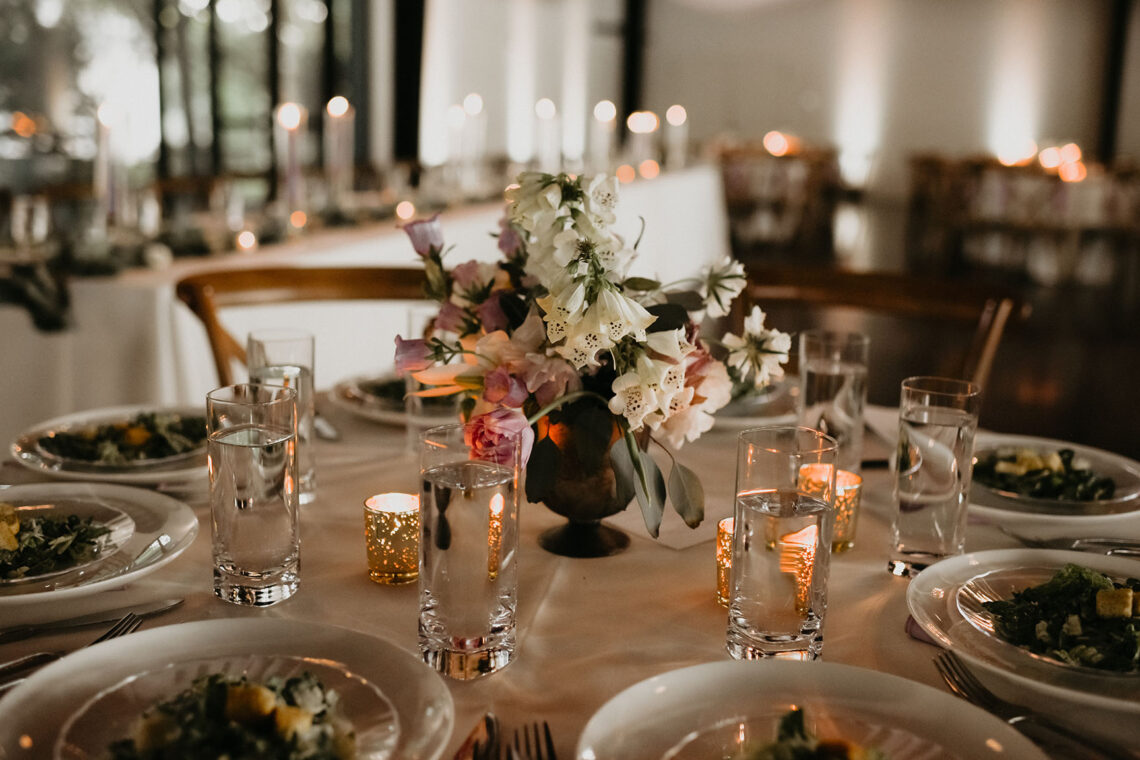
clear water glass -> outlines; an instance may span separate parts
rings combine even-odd
[[[734,659],[780,658],[812,661],[821,656],[834,517],[835,477],[838,444],[833,438],[813,429],[791,426],[776,426],[743,431],[738,441],[731,580],[726,648]],[[810,469],[818,490],[807,490],[801,470]]]
[[[517,562],[520,455],[518,438],[505,439],[493,449],[468,444],[465,434],[468,426],[456,424],[426,430],[421,440],[421,497],[419,646],[424,660],[440,673],[464,681],[498,671],[513,661],[516,650]]]
[[[800,392],[797,404],[799,424],[822,432],[836,439],[839,445],[838,467],[856,473],[860,473],[867,387],[869,338],[861,333],[848,333],[823,330],[810,330],[801,333],[799,343]]]
[[[207,395],[208,466],[215,595],[231,603],[261,607],[276,604],[292,596],[298,590],[300,548],[296,478],[296,390],[250,383],[218,388]]]
[[[934,562],[964,552],[968,499],[971,480],[974,443],[981,400],[981,388],[977,384],[962,380],[934,377],[911,377],[902,382],[894,496],[897,507],[893,515],[888,571],[897,576],[912,576]]]
[[[250,332],[247,343],[247,364],[251,382],[278,384],[287,381],[288,368],[300,369],[299,380],[294,380],[298,395],[297,408],[299,495],[301,505],[308,504],[316,499],[316,462],[314,440],[315,401],[314,378],[315,339],[313,335],[304,331],[287,328],[271,328]]]

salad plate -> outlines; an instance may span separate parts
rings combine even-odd
[[[779,719],[793,707],[802,707],[810,732],[823,739],[840,739],[885,752],[890,758],[1041,760],[1046,755],[1004,722],[949,694],[911,680],[848,665],[771,660],[765,661],[720,661],[671,671],[635,684],[610,700],[589,720],[580,738],[575,757],[579,760],[681,760],[700,757],[738,757],[743,749],[772,742]]]
[[[1140,564],[1133,559],[1077,552],[1030,549],[980,551],[943,560],[927,568],[910,582],[906,594],[910,614],[928,635],[981,669],[1022,687],[1041,692],[1056,700],[1080,703],[1094,708],[1140,715],[1140,673],[1122,673],[1068,664],[1060,660],[1030,652],[1000,638],[994,630],[994,616],[982,607],[983,602],[1010,599],[1015,591],[1042,584],[1067,564],[1079,565],[1118,579],[1140,577]]]
[[[175,664],[197,661],[236,661],[255,655],[266,658],[302,658],[331,665],[377,687],[395,712],[398,736],[394,756],[406,760],[436,760],[449,742],[454,720],[454,707],[450,693],[440,677],[416,657],[385,640],[364,633],[326,625],[277,617],[201,621],[154,628],[79,650],[40,670],[0,699],[0,758],[26,760],[52,757],[54,744],[70,717],[108,690],[129,678]]]
[[[35,592],[73,584],[91,575],[99,564],[107,560],[128,543],[136,530],[134,520],[126,513],[113,505],[81,499],[62,499],[46,502],[33,497],[29,502],[28,497],[37,495],[33,492],[16,501],[6,492],[4,496],[20,531],[38,528],[42,534],[42,521],[61,523],[73,518],[104,532],[83,545],[76,545],[81,535],[77,529],[70,526],[55,536],[53,541],[68,541],[67,555],[73,560],[58,562],[59,551],[47,547],[42,553],[50,556],[42,559],[33,556],[24,559],[43,562],[42,568],[12,577],[0,577],[0,595]],[[20,533],[16,531],[15,538],[19,539]]]
[[[112,553],[83,573],[67,573],[54,582],[13,593],[0,593],[0,620],[4,626],[43,621],[78,613],[80,601],[104,591],[138,580],[172,561],[190,546],[198,532],[198,521],[189,506],[168,496],[144,489],[105,483],[33,483],[4,488],[2,499],[13,504],[56,504],[65,509],[78,509],[80,504],[89,505],[92,510],[107,509],[122,513],[132,522],[132,531]]]
[[[1037,519],[1061,523],[1099,518],[1135,517],[1140,510],[1140,463],[1123,456],[1092,447],[1046,438],[978,432],[975,443],[974,472],[971,489],[971,503],[976,511],[998,520],[1011,516],[1015,519],[1027,515]],[[1046,485],[1033,476],[1042,469],[1023,475],[1006,472],[994,472],[994,463],[1003,460],[1015,460],[1018,454],[1035,454],[1042,460],[1062,452],[1071,452],[1072,467],[1089,473],[1083,479],[1072,473],[1059,474]],[[1059,491],[1064,485],[1081,483],[1082,491],[1088,478],[1102,483],[1108,478],[1114,486],[1110,496],[1089,489],[1085,499],[1063,494]],[[1006,461],[1007,468],[1018,467],[1019,461]],[[1031,495],[1034,488],[1049,495]],[[1061,466],[1059,455],[1054,461],[1053,467]]]
[[[405,380],[388,373],[355,376],[339,382],[332,388],[328,396],[331,403],[359,417],[388,425],[403,426],[408,422],[404,403]],[[445,424],[457,418],[456,397],[423,398],[425,425]]]
[[[341,663],[324,658],[252,654],[246,655],[183,659],[129,677],[95,695],[67,719],[54,746],[56,760],[101,760],[107,756],[108,747],[125,741],[134,746],[134,738],[149,726],[154,734],[167,724],[155,708],[161,704],[177,711],[177,717],[199,716],[198,708],[209,705],[211,695],[228,684],[243,683],[276,688],[280,705],[289,694],[319,732],[326,734],[335,746],[350,745],[357,760],[388,760],[400,736],[396,709],[378,686]],[[233,728],[221,716],[212,723],[203,719],[186,740],[207,744]],[[264,729],[257,731],[258,715],[248,721],[254,735],[266,736]],[[276,712],[256,710],[276,718]],[[288,719],[289,709],[280,713]]]
[[[714,414],[714,427],[725,430],[743,430],[764,425],[792,423],[797,419],[796,406],[798,395],[798,378],[788,376],[756,391],[734,399]]]
[[[60,479],[149,485],[203,479],[206,475],[206,447],[203,409],[194,407],[168,408],[135,405],[94,410],[54,418],[21,433],[11,445],[11,452],[16,461],[32,470]],[[114,428],[116,439],[128,430],[143,437],[179,438],[178,446],[190,446],[187,450],[173,451],[169,445],[154,448],[160,453],[149,457],[146,452],[132,449],[133,459],[107,458],[100,460],[95,451],[100,440],[111,437],[106,431]],[[178,432],[183,421],[195,421],[202,418],[202,430],[188,437]],[[140,414],[161,420],[162,431],[156,432],[153,424],[139,425]],[[94,439],[76,446],[75,439]],[[117,446],[104,440],[112,450]],[[176,429],[168,431],[167,424],[173,425]]]

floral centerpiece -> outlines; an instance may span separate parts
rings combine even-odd
[[[628,275],[638,250],[613,231],[619,190],[615,178],[523,173],[507,191],[507,209],[497,236],[502,258],[494,263],[468,262],[446,268],[444,238],[437,217],[404,226],[425,267],[427,295],[441,303],[428,335],[397,339],[396,366],[426,386],[421,395],[465,394],[462,411],[488,437],[522,433],[528,453],[526,495],[579,523],[593,524],[637,499],[649,534],[657,537],[666,500],[692,528],[703,520],[704,494],[698,477],[676,460],[673,450],[712,428],[714,413],[744,387],[762,387],[781,376],[790,346],[789,335],[764,327],[764,313],[757,307],[747,319],[743,336],[728,334],[719,342],[700,337],[702,319],[724,317],[746,282],[742,264],[728,258],[702,270],[696,278],[666,285],[650,278]],[[653,446],[670,461],[666,479],[650,451]],[[601,494],[609,497],[606,505],[594,503]]]

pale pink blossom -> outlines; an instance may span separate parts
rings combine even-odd
[[[421,339],[406,340],[396,335],[395,365],[397,373],[402,375],[406,372],[412,372],[426,369],[433,364],[425,340]]]
[[[473,458],[502,464],[512,461],[516,439],[520,452],[521,466],[525,468],[534,442],[534,433],[522,412],[516,409],[501,407],[472,418],[465,430],[465,441],[471,450]]]
[[[483,397],[486,401],[504,406],[516,408],[521,407],[528,397],[528,390],[524,381],[510,372],[507,367],[501,365],[488,372],[484,377],[484,390]]]
[[[437,214],[427,219],[414,221],[407,224],[402,228],[408,236],[416,253],[422,257],[426,257],[434,250],[441,251],[444,245],[442,230]]]

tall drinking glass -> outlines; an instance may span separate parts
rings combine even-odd
[[[247,364],[251,382],[297,388],[297,445],[299,496],[300,504],[310,504],[316,497],[316,469],[313,431],[315,414],[314,381],[314,360],[315,352],[313,335],[304,331],[285,328],[273,328],[254,331],[248,336],[247,351]]]
[[[834,515],[835,476],[838,445],[834,439],[818,431],[796,426],[776,426],[743,431],[738,441],[731,583],[726,648],[734,659],[778,658],[812,660],[821,655]],[[808,489],[804,472],[810,470],[816,488]]]
[[[968,381],[935,377],[911,377],[902,382],[895,487],[896,510],[894,514],[888,571],[897,576],[912,576],[939,559],[963,553],[969,488],[971,482],[974,441],[981,399],[981,387]]]
[[[835,438],[839,445],[838,465],[840,469],[855,473],[860,473],[867,385],[869,339],[864,334],[836,332],[824,330],[810,330],[801,333],[799,342],[800,394],[798,401],[799,424],[822,432]]]
[[[299,550],[298,501],[296,487],[296,393],[295,389],[248,384],[218,388],[207,395],[208,460],[215,596],[233,603],[257,606],[273,605],[294,595],[299,585]]]
[[[457,679],[471,679],[500,670],[512,661],[516,648],[517,563],[520,456],[519,438],[504,439],[495,447],[474,442],[470,425],[456,424],[429,429],[421,438],[421,502],[419,644],[424,660],[439,672]]]

